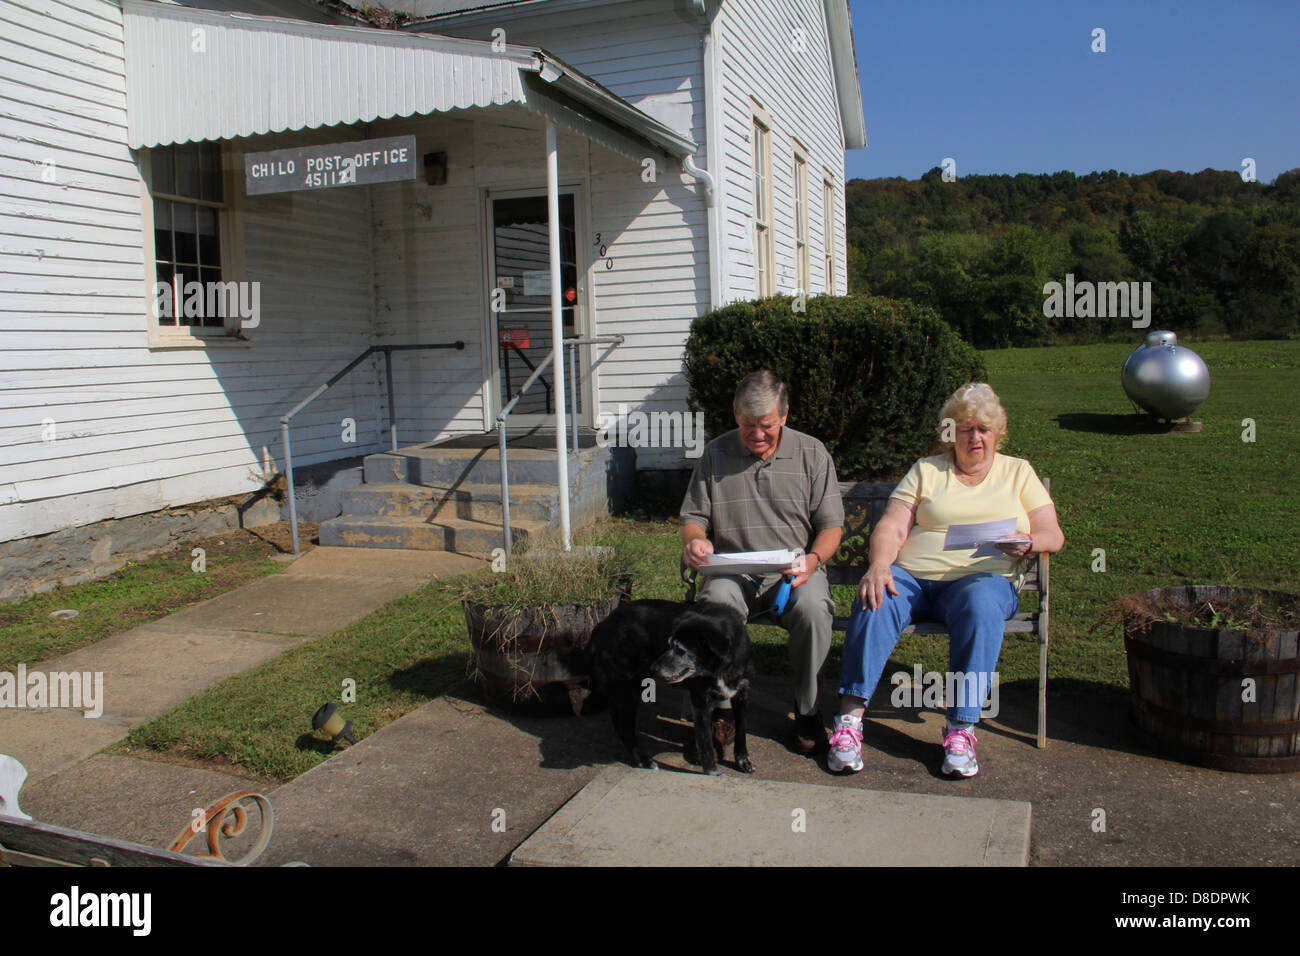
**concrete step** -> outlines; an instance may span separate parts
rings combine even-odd
[[[498,448],[452,448],[435,445],[413,447],[366,456],[364,467],[365,483],[372,484],[400,482],[433,487],[453,487],[465,484],[499,484],[501,472]],[[507,459],[511,484],[557,484],[556,455],[554,449],[510,448]],[[603,476],[605,469],[600,465],[610,458],[609,448],[591,447],[568,453],[568,469],[571,492],[576,492],[582,474],[594,470]]]
[[[320,543],[326,546],[450,551],[473,556],[489,557],[494,548],[505,547],[501,524],[450,517],[433,520],[407,516],[345,515],[322,523],[319,527]],[[545,522],[523,519],[515,520],[512,514],[511,528],[514,543],[521,544],[531,535],[537,535],[547,526]]]
[[[499,524],[502,519],[500,485],[466,484],[455,487],[436,487],[393,482],[377,484],[367,484],[348,490],[342,501],[343,514],[349,516],[380,516],[432,518],[458,518]],[[557,518],[559,510],[558,492],[554,486],[512,484],[509,491],[512,522],[523,519],[549,522]]]

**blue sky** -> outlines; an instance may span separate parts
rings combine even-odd
[[[1116,170],[1135,174],[1161,168],[1194,172],[1206,168],[1240,171],[1245,157],[1255,159],[1257,179],[1266,182],[1300,164],[1300,2],[1296,0],[1190,0],[1143,0],[1080,2],[1057,0],[850,0],[869,146],[845,154],[848,179],[898,176],[913,180],[951,156],[956,162],[956,174]],[[1094,27],[1105,29],[1106,52],[1092,52]]]

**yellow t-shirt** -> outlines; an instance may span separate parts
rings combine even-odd
[[[919,579],[952,580],[969,574],[984,572],[1006,576],[1014,582],[1020,577],[1015,560],[1002,555],[975,557],[975,549],[943,550],[949,525],[979,523],[1016,518],[1016,531],[1024,533],[1030,530],[1028,513],[1053,502],[1028,461],[996,453],[990,471],[978,486],[962,485],[955,472],[951,453],[917,460],[890,496],[916,507],[915,521],[896,563]]]

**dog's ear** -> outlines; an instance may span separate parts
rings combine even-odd
[[[719,658],[725,658],[730,650],[738,641],[739,634],[745,627],[745,618],[738,610],[728,605],[705,603],[700,604],[699,612],[693,612],[691,616],[694,620],[692,630],[697,631],[705,646]]]
[[[695,628],[703,643],[713,655],[720,659],[725,658],[734,641],[733,626],[731,615],[701,614]]]
[[[725,658],[734,640],[726,623],[714,620],[706,620],[701,628],[704,634],[707,645],[712,653],[719,658]]]
[[[697,651],[706,651],[718,657],[723,655],[728,645],[727,637],[720,629],[717,620],[706,614],[692,611],[685,614],[677,623],[672,632],[672,638]]]

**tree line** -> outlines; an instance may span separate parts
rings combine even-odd
[[[912,300],[932,307],[971,344],[981,348],[1134,338],[1132,319],[1105,308],[1059,308],[1060,288],[1092,290],[1097,285],[1148,283],[1151,327],[1241,338],[1279,338],[1300,335],[1300,168],[1283,173],[1271,184],[1245,181],[1239,173],[1205,169],[1198,173],[1157,171],[1136,175],[1114,172],[962,176],[948,182],[939,166],[914,181],[897,178],[849,181],[845,192],[850,292]]]

